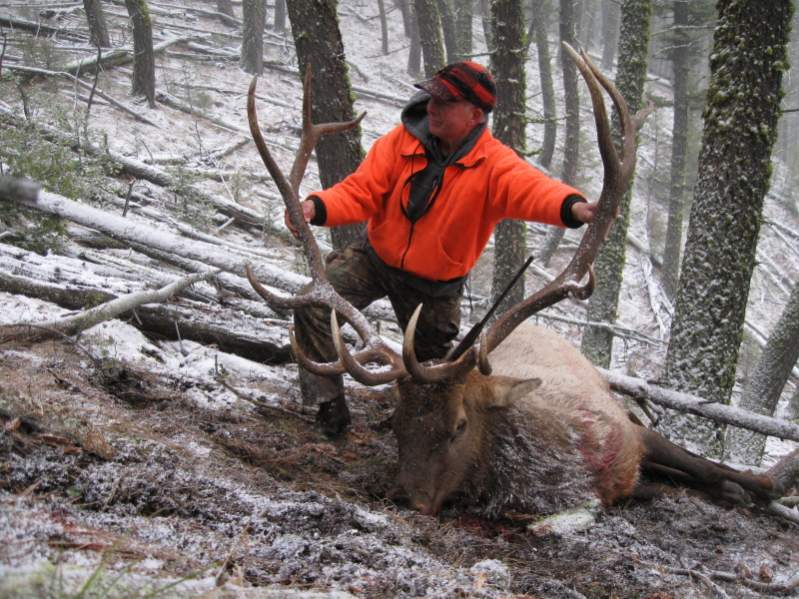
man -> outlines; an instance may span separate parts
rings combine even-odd
[[[484,249],[496,224],[506,218],[538,221],[553,225],[577,228],[593,219],[597,205],[586,201],[579,191],[541,173],[492,136],[486,125],[488,113],[495,107],[496,89],[491,73],[480,64],[469,61],[448,65],[432,78],[416,85],[420,90],[402,111],[402,123],[376,141],[357,170],[339,183],[302,201],[303,217],[313,225],[335,226],[367,221],[367,239],[345,250],[332,252],[327,259],[327,273],[332,286],[359,310],[387,295],[403,330],[417,304],[424,304],[416,334],[416,353],[420,360],[444,357],[459,330],[461,297],[464,280]],[[300,369],[301,390],[305,404],[320,403],[316,419],[325,434],[334,438],[346,431],[350,421],[341,378],[321,377]],[[337,357],[331,341],[328,309],[307,306],[295,312],[296,338],[311,359],[333,362]],[[288,228],[296,234],[287,218]]]

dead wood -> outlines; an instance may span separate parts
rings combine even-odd
[[[61,319],[40,323],[18,323],[0,326],[0,343],[19,341],[40,341],[66,335],[74,335],[107,320],[113,319],[146,303],[162,302],[181,292],[185,288],[201,280],[205,280],[215,275],[216,271],[199,274],[195,274],[179,279],[171,284],[154,291],[144,291],[130,294],[113,299],[98,306],[84,311],[79,314]]]
[[[26,73],[33,75],[39,75],[53,77],[58,76],[67,78],[79,85],[88,89],[92,89],[92,85],[85,82],[71,73],[64,71],[52,71],[44,69],[18,65],[20,66],[7,66],[8,70]],[[121,110],[135,119],[151,126],[157,126],[154,122],[147,118],[139,112],[131,108],[102,91],[98,89],[94,89],[94,94],[104,99],[111,105]]]
[[[603,369],[599,369],[608,381],[612,389],[636,399],[643,399],[675,410],[701,416],[722,423],[729,424],[778,438],[799,441],[799,426],[790,422],[766,416],[736,407],[709,402],[700,397],[663,388],[644,380],[627,376]]]
[[[35,35],[56,36],[84,43],[88,43],[88,36],[68,30],[62,28],[49,26],[38,22],[12,17],[8,15],[2,15],[0,18],[0,25],[7,27],[13,30],[18,29],[31,32]]]
[[[89,142],[76,140],[74,136],[70,135],[44,123],[37,123],[33,125],[15,115],[9,110],[0,105],[0,120],[14,127],[34,126],[39,134],[51,141],[64,144],[74,149],[78,149],[92,156],[109,158],[124,172],[138,179],[143,179],[165,188],[175,188],[179,185],[172,176],[160,169],[110,150],[106,150]],[[234,217],[240,226],[259,230],[264,217],[245,207],[204,192],[195,186],[190,185],[185,187],[190,198],[207,203],[227,216]]]

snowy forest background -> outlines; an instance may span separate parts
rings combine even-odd
[[[156,595],[282,596],[287,590],[377,596],[657,596],[790,594],[799,565],[796,526],[755,510],[725,510],[684,494],[609,512],[591,532],[564,539],[530,539],[511,523],[477,523],[455,513],[427,519],[387,500],[395,449],[380,424],[391,413],[391,391],[347,382],[356,421],[349,439],[336,444],[324,439],[302,411],[286,334],[291,315],[273,311],[254,295],[242,272],[250,261],[261,279],[276,290],[295,291],[308,279],[304,259],[283,225],[283,203],[251,143],[245,116],[246,86],[257,73],[260,123],[279,163],[287,170],[299,143],[302,66],[313,64],[316,120],[340,120],[366,110],[360,129],[321,143],[302,186],[304,193],[333,183],[352,169],[374,140],[395,124],[415,82],[450,60],[468,56],[493,67],[501,90],[493,131],[539,167],[597,197],[602,181],[588,94],[559,56],[560,39],[585,48],[633,106],[654,105],[640,134],[637,171],[628,206],[597,266],[599,289],[590,302],[566,301],[536,317],[576,344],[629,395],[629,379],[650,382],[644,420],[692,450],[759,468],[796,448],[799,404],[799,220],[796,79],[790,66],[799,50],[792,2],[718,2],[713,2],[578,0],[412,1],[166,2],[0,2],[0,324],[0,482],[3,596]],[[582,231],[559,233],[541,225],[504,224],[468,281],[464,327],[480,318],[515,266],[531,252],[537,256],[524,281],[528,293],[544,285],[570,257]],[[725,404],[770,416],[768,438],[664,408],[675,397],[716,402],[696,407],[701,413]],[[86,310],[121,298],[129,303],[90,329],[81,320]],[[388,339],[400,339],[388,306],[378,303],[367,312]],[[325,251],[359,232],[314,230]],[[36,196],[4,176],[29,178],[43,187]],[[710,54],[727,76],[712,79]],[[179,281],[181,289],[140,297]]]

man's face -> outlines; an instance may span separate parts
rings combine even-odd
[[[428,102],[427,109],[430,133],[438,138],[453,150],[482,119],[482,110],[469,102],[464,100],[444,101],[432,97]]]

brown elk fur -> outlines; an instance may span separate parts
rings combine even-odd
[[[705,483],[728,499],[743,495],[740,487],[766,496],[772,487],[769,477],[738,472],[691,454],[630,420],[627,411],[609,392],[608,386],[590,362],[561,337],[548,329],[523,323],[490,355],[495,374],[487,377],[473,370],[459,383],[423,384],[407,380],[399,382],[400,399],[393,421],[400,454],[399,482],[415,507],[428,514],[437,513],[449,497],[461,499],[489,517],[505,511],[555,512],[596,498],[605,506],[634,494],[642,467],[669,469],[684,476],[681,482]]]

